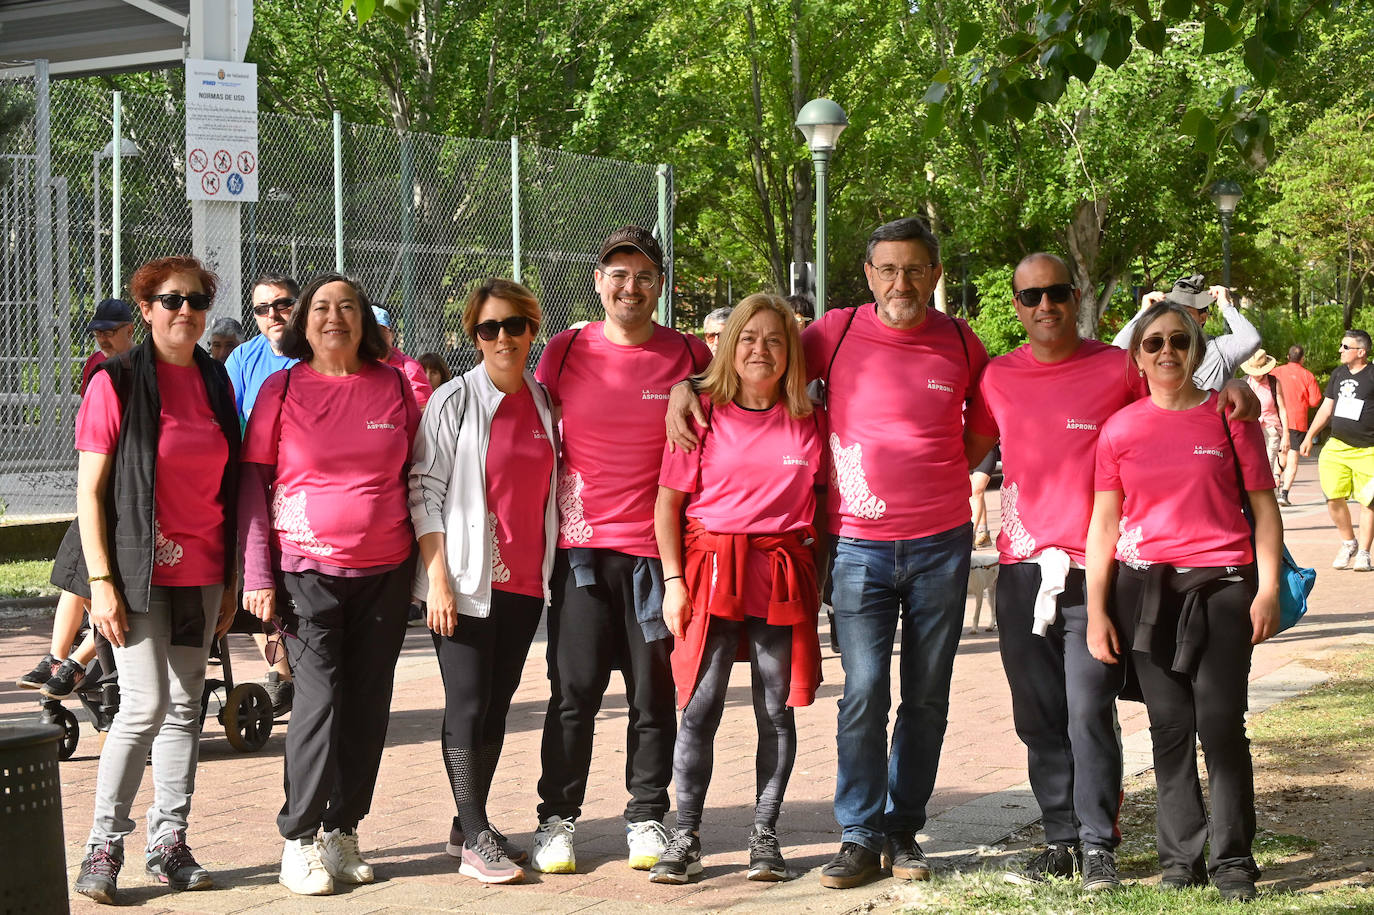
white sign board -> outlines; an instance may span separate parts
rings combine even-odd
[[[258,198],[257,64],[188,59],[185,63],[186,87],[186,183],[188,200],[242,202],[256,202]]]

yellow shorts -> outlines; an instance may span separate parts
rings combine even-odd
[[[1328,500],[1347,499],[1354,498],[1362,504],[1368,506],[1374,503],[1374,447],[1358,447],[1349,445],[1331,437],[1321,450],[1319,457],[1319,474],[1322,490]]]

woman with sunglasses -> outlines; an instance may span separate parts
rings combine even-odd
[[[232,391],[224,368],[198,346],[217,279],[192,257],[169,257],[144,263],[130,278],[130,288],[150,332],[145,343],[98,366],[76,417],[78,512],[54,563],[53,580],[67,591],[89,598],[92,628],[113,646],[122,700],[101,752],[92,828],[74,890],[101,903],[113,903],[124,855],[124,838],[135,828],[130,813],[150,752],[155,790],[148,816],[146,871],[177,891],[206,889],[214,882],[185,844],[198,752],[202,691],[211,643],[234,619],[237,574],[235,520],[239,435]]]
[[[285,645],[294,675],[295,694],[285,756],[285,802],[276,821],[284,842],[279,882],[302,896],[332,894],[335,882],[373,883],[374,872],[360,854],[357,827],[370,808],[388,724],[394,669],[405,632],[414,543],[407,505],[406,475],[420,411],[403,373],[381,362],[387,350],[362,288],[350,277],[333,273],[318,276],[303,290],[282,338],[281,353],[301,361],[268,377],[260,390],[245,433],[240,518],[244,532],[245,608],[265,622],[274,619],[277,589],[284,589]]]
[[[1251,757],[1245,729],[1248,677],[1253,647],[1273,635],[1278,627],[1278,573],[1282,543],[1282,526],[1260,427],[1216,415],[1216,394],[1200,389],[1192,380],[1206,343],[1199,326],[1183,307],[1165,300],[1146,309],[1132,334],[1130,354],[1150,387],[1150,396],[1120,410],[1104,424],[1097,446],[1094,507],[1086,553],[1090,652],[1103,663],[1119,663],[1129,651],[1150,720],[1158,797],[1157,844],[1165,888],[1205,885],[1209,875],[1225,899],[1253,900],[1259,871],[1251,854],[1256,827]],[[1211,804],[1210,829],[1197,771],[1195,747],[1199,737],[1206,756]],[[1253,531],[1241,507],[1247,500],[1253,513]],[[1210,859],[1204,862],[1204,846],[1210,842]]]
[[[733,311],[722,330],[716,356],[698,383],[710,428],[696,427],[701,446],[690,452],[665,448],[655,512],[655,531],[664,571],[663,620],[676,638],[671,657],[681,721],[674,748],[673,776],[678,808],[676,827],[649,877],[653,883],[682,884],[703,870],[699,830],[713,766],[713,745],[725,704],[731,669],[736,658],[750,659],[754,715],[758,732],[755,802],[747,879],[772,882],[789,877],[775,829],[797,750],[793,708],[812,704],[819,681],[817,558],[824,523],[816,516],[825,502],[815,492],[825,481],[822,421],[806,393],[806,370],[796,318],[782,297],[761,292],[745,298]]]
[[[447,699],[442,732],[443,759],[457,808],[446,847],[447,854],[460,859],[459,873],[489,884],[522,882],[524,854],[487,819],[486,803],[504,740],[507,714],[548,595],[558,529],[556,493],[556,421],[548,392],[525,367],[541,319],[539,304],[527,287],[504,279],[489,279],[471,292],[463,312],[463,327],[478,347],[478,365],[437,389],[425,412],[410,476],[410,507],[425,574],[417,576],[415,597],[425,601]]]

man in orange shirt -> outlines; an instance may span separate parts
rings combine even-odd
[[[1321,405],[1322,393],[1312,373],[1303,366],[1304,350],[1302,346],[1294,344],[1288,351],[1288,362],[1273,369],[1272,374],[1278,378],[1288,419],[1290,442],[1290,447],[1283,457],[1282,483],[1278,493],[1278,503],[1282,506],[1290,506],[1289,493],[1296,476],[1299,460],[1298,450],[1309,427],[1309,409]]]

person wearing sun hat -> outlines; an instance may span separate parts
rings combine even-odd
[[[1264,435],[1268,455],[1277,486],[1282,480],[1283,463],[1290,446],[1288,431],[1288,418],[1280,381],[1273,373],[1278,361],[1261,348],[1240,366],[1246,377],[1246,382],[1260,402],[1260,422]]]

